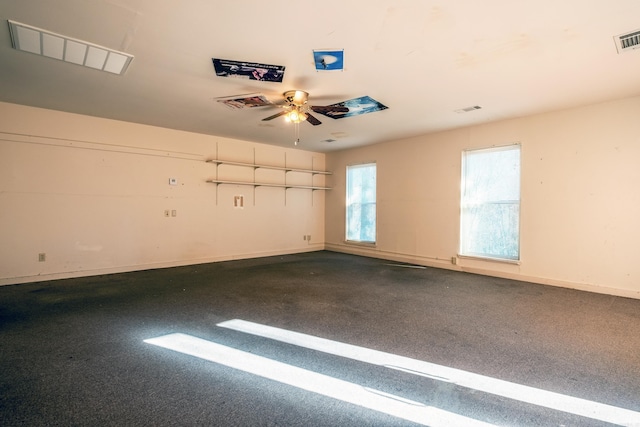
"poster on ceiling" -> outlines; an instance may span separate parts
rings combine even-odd
[[[316,111],[319,113],[331,118],[336,119],[355,116],[370,113],[387,109],[388,107],[368,96],[365,96],[330,105],[330,107],[348,107],[348,112],[340,112],[330,111],[324,112]]]
[[[266,97],[265,95],[258,93],[254,93],[250,94],[246,94],[224,97],[220,97],[216,98],[216,101],[222,104],[226,107],[233,110],[237,110],[247,108],[258,107],[270,105],[273,105]]]
[[[277,82],[281,83],[283,79],[285,70],[285,66],[230,60],[212,58],[214,69],[218,77],[227,77],[240,78],[261,81]]]
[[[344,68],[344,50],[314,50],[313,53],[315,66],[317,71],[342,71]]]

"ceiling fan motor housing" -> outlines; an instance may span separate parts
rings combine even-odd
[[[283,95],[287,102],[293,105],[297,106],[301,106],[307,103],[309,94],[307,92],[299,90],[290,90],[292,91],[287,91],[283,93]]]

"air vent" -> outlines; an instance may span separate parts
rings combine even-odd
[[[13,48],[23,51],[111,73],[122,75],[133,59],[133,55],[117,51],[101,46],[68,37],[35,27],[9,20],[8,21]]]
[[[640,48],[640,30],[636,30],[636,31],[629,33],[621,35],[615,36],[614,39],[618,53],[626,52],[632,50]]]
[[[453,110],[457,113],[466,113],[477,110],[481,109],[483,107],[475,105],[477,106],[473,106],[460,109],[456,110]]]

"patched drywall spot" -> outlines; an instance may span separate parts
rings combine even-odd
[[[103,247],[102,245],[89,245],[83,244],[80,242],[76,242],[75,245],[76,250],[84,252],[97,252],[102,251]]]
[[[475,67],[482,64],[498,61],[516,55],[523,54],[531,49],[535,44],[533,40],[526,34],[521,33],[502,40],[494,40],[478,39],[471,41],[469,49],[459,53],[455,60],[456,65],[461,68],[466,68]]]

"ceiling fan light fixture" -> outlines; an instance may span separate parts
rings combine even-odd
[[[295,123],[299,123],[306,120],[307,119],[307,115],[303,112],[296,110],[298,109],[293,109],[285,115],[285,120],[288,122]]]

